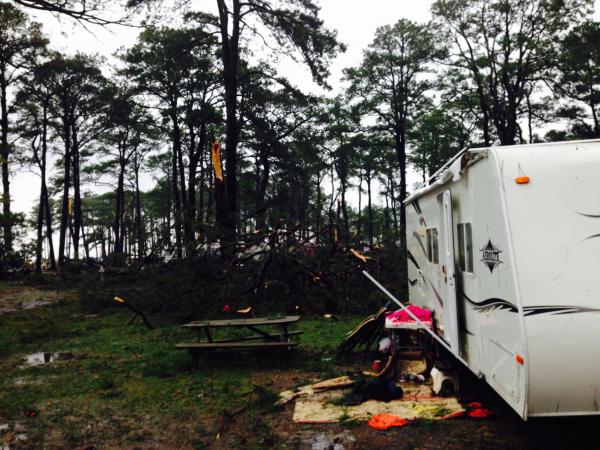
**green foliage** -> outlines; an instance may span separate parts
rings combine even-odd
[[[560,49],[560,76],[556,87],[561,93],[585,106],[590,111],[593,125],[588,132],[582,131],[587,126],[582,118],[587,116],[584,114],[576,114],[574,126],[573,134],[576,136],[600,138],[600,128],[597,109],[600,104],[600,56],[598,45],[600,38],[600,22],[588,21],[573,29],[563,40]]]
[[[295,240],[292,234],[274,231],[270,235],[271,245],[260,245],[261,237],[252,236],[234,264],[221,260],[218,255],[208,251],[196,258],[157,266],[149,265],[114,271],[99,272],[91,271],[84,272],[79,292],[80,303],[98,311],[116,304],[111,300],[116,296],[123,298],[136,309],[148,315],[154,323],[226,316],[221,310],[228,304],[234,311],[251,306],[256,315],[271,315],[291,313],[344,313],[378,309],[384,299],[363,275],[361,269],[366,268],[379,276],[382,282],[398,292],[405,288],[400,271],[393,268],[401,267],[401,255],[395,250],[375,250],[366,254],[370,258],[365,265],[352,255],[334,247],[307,245]]]
[[[470,131],[458,115],[459,111],[440,108],[420,116],[412,137],[416,143],[415,149],[410,156],[410,161],[423,175],[423,181],[434,173],[456,154],[468,145]]]
[[[446,37],[450,50],[448,63],[470,79],[470,88],[478,97],[479,113],[482,117],[482,125],[485,145],[490,145],[495,135],[502,145],[515,145],[519,131],[518,120],[521,107],[535,85],[540,84],[555,66],[554,45],[572,24],[577,23],[590,12],[592,0],[568,0],[564,1],[538,0],[525,2],[518,0],[440,0],[433,3],[432,10],[435,22]]]
[[[376,119],[378,123],[378,129],[387,131],[397,140],[403,138],[403,133],[410,129],[412,121],[429,100],[424,94],[431,88],[431,84],[424,75],[431,72],[433,68],[431,64],[435,58],[442,57],[444,50],[437,47],[434,32],[429,24],[419,24],[402,18],[392,26],[385,26],[377,29],[374,39],[364,54],[363,60],[357,68],[346,69],[345,76],[350,85],[347,96],[363,99],[359,106],[361,112]]]

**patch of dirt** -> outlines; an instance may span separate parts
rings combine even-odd
[[[0,315],[25,311],[59,302],[64,299],[64,295],[57,291],[47,290],[32,288],[23,288],[21,289],[13,289],[0,292]]]
[[[357,441],[354,435],[348,430],[344,430],[338,433],[333,430],[303,430],[291,435],[288,439],[287,443],[291,448],[298,449],[323,450],[344,450]]]

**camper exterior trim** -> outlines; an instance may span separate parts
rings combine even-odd
[[[433,309],[439,326],[439,334],[475,373],[479,373],[521,417],[584,415],[600,414],[600,276],[600,140],[590,140],[465,150],[406,200],[408,265],[410,302]]]

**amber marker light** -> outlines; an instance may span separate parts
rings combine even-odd
[[[518,364],[523,365],[524,363],[524,359],[522,355],[518,354],[517,354],[515,358]]]
[[[526,176],[520,176],[515,179],[516,183],[521,185],[524,184],[529,184],[530,180],[530,177]]]

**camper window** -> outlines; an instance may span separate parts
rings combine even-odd
[[[438,237],[438,233],[436,228],[426,230],[427,246],[427,253],[428,259],[431,263],[438,264],[439,262],[439,254]]]
[[[458,236],[459,258],[460,271],[473,273],[473,256],[472,233],[472,228],[470,223],[465,223],[463,224],[458,224]]]

